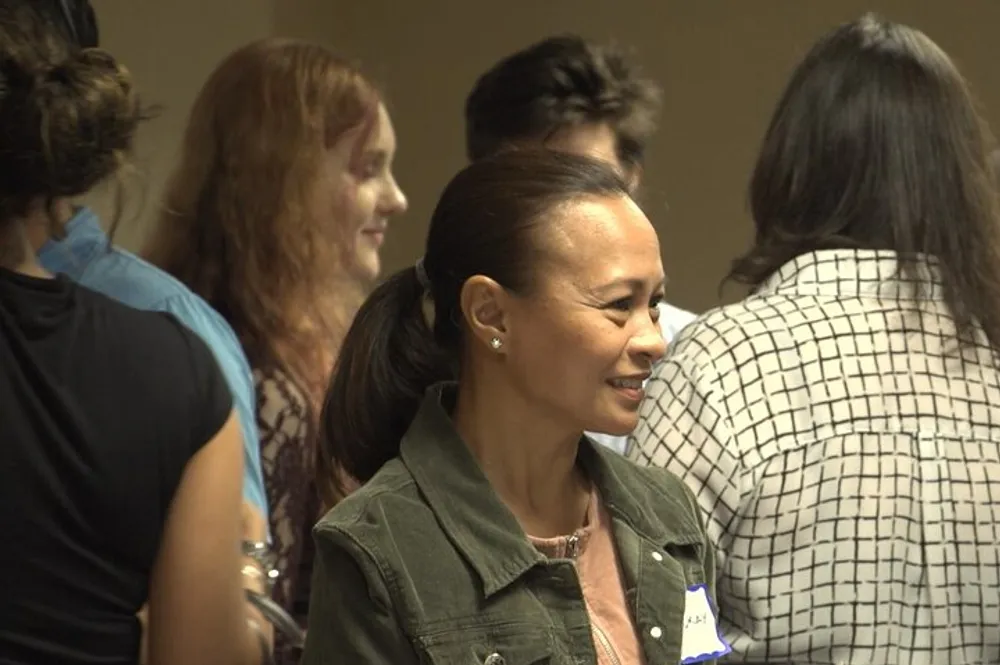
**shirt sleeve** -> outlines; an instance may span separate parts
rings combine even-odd
[[[315,531],[316,555],[311,595],[307,639],[300,665],[329,665],[335,663],[391,663],[395,665],[418,665],[420,659],[398,622],[387,587],[376,566],[367,554],[347,536],[338,531],[320,528]]]
[[[256,421],[256,401],[254,385],[250,367],[239,341],[229,325],[219,314],[205,306],[198,306],[183,298],[167,298],[157,309],[173,314],[189,329],[198,335],[210,348],[229,387],[240,423],[244,441],[244,470],[243,493],[244,499],[257,508],[266,518],[268,510],[261,465],[259,439]]]
[[[640,411],[640,420],[630,442],[629,457],[640,464],[667,469],[679,477],[691,489],[705,518],[708,540],[717,553],[716,558],[720,568],[724,565],[725,555],[746,495],[744,489],[745,477],[727,417],[717,397],[713,380],[691,366],[684,354],[680,353],[668,357],[658,364],[647,387],[647,394]]]

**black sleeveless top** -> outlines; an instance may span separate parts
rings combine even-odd
[[[224,424],[232,407],[228,388],[208,347],[169,314],[138,311],[60,277],[51,280],[29,277],[0,269],[0,538],[0,665],[136,664],[141,633],[135,614],[147,598],[149,580],[170,503],[188,461]]]

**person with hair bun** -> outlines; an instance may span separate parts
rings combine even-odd
[[[112,242],[118,219],[111,220],[107,233],[95,213],[87,207],[77,206],[67,197],[53,201],[53,214],[58,232],[45,237],[38,252],[40,262],[49,272],[64,274],[78,283],[137,309],[169,312],[200,337],[210,348],[223,373],[234,401],[244,441],[244,475],[243,490],[246,539],[257,542],[267,540],[268,507],[262,474],[256,415],[256,397],[250,367],[239,340],[225,319],[200,297],[170,275]],[[98,27],[94,11],[87,0],[37,0],[35,5],[75,48],[87,50],[98,46]]]
[[[694,495],[671,473],[638,467],[583,435],[586,430],[625,434],[635,426],[645,378],[666,349],[656,321],[665,282],[656,233],[615,170],[595,158],[544,150],[515,150],[471,163],[448,184],[432,217],[423,259],[382,283],[363,304],[345,338],[327,394],[322,449],[329,463],[365,484],[334,507],[316,527],[317,558],[303,664],[376,663],[588,663],[628,665],[708,661],[727,651],[713,629],[714,551],[708,546]]]
[[[0,531],[6,540],[0,550],[0,661],[5,665],[137,664],[144,630],[136,614],[148,600],[148,665],[254,665],[263,661],[269,648],[262,629],[244,608],[245,590],[262,591],[261,570],[246,574],[255,562],[240,559],[242,442],[230,392],[209,347],[172,315],[135,310],[46,269],[37,258],[38,247],[61,234],[66,201],[113,177],[127,160],[143,112],[128,72],[103,50],[77,47],[58,15],[36,1],[0,0],[0,275]]]

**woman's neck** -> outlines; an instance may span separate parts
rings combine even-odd
[[[565,431],[541,414],[501,381],[479,381],[465,380],[460,383],[453,419],[457,430],[476,458],[493,488],[529,534],[540,537],[552,537],[569,534],[583,525],[590,496],[589,484],[577,465],[576,460],[581,433]]]
[[[40,201],[31,206],[24,216],[0,223],[0,267],[16,272],[35,277],[52,277],[37,260],[37,253],[46,242],[51,239],[53,226],[61,227],[67,223],[74,213],[69,200],[59,199],[47,206]]]
[[[0,229],[0,267],[15,272],[36,277],[45,277],[50,276],[41,266],[37,259],[36,250],[31,241],[22,222],[18,221],[6,222]]]

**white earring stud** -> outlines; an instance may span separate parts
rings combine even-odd
[[[498,336],[494,336],[490,341],[490,345],[494,350],[498,350],[502,346],[503,342]]]

